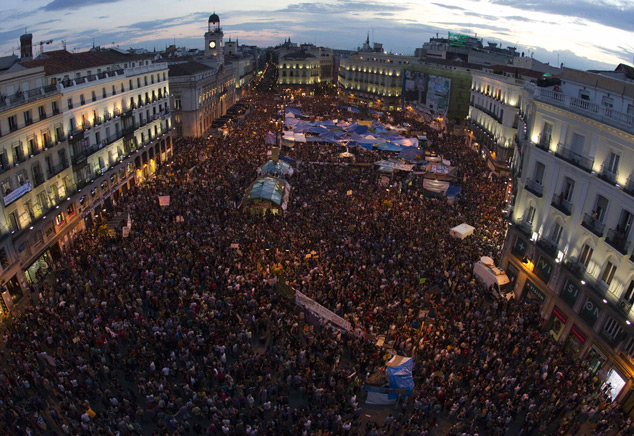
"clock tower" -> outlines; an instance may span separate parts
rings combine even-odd
[[[219,16],[215,13],[209,16],[208,25],[208,32],[205,33],[205,58],[215,63],[219,66],[224,64],[223,32],[220,26],[220,21]]]

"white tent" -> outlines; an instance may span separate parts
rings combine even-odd
[[[450,230],[450,235],[455,238],[464,239],[468,236],[472,235],[475,229],[474,227],[469,225],[465,223],[463,223],[451,229]]]

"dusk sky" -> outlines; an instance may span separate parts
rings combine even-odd
[[[0,56],[19,54],[18,38],[26,29],[33,34],[34,54],[39,54],[39,41],[53,40],[44,50],[61,49],[64,39],[69,50],[86,50],[94,44],[109,47],[116,44],[121,48],[138,47],[162,49],[173,43],[190,48],[202,48],[208,16],[214,11],[219,15],[226,38],[239,39],[240,43],[263,47],[279,44],[289,37],[296,42],[307,42],[338,49],[356,49],[365,39],[368,31],[372,41],[381,42],[386,50],[410,55],[433,35],[447,36],[448,31],[475,35],[489,41],[516,46],[519,52],[534,53],[535,58],[553,64],[561,62],[570,67],[583,69],[598,68],[612,69],[620,62],[632,64],[634,53],[634,0],[454,0],[440,1],[412,0],[400,2],[385,0],[337,0],[302,2],[282,0],[239,0],[216,2],[192,0],[21,0],[2,2],[0,6]]]

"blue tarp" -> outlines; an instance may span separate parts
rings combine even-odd
[[[328,129],[325,128],[320,126],[313,126],[315,127],[311,127],[305,132],[308,133],[320,134],[323,133],[328,132]]]
[[[277,143],[276,136],[274,133],[270,132],[268,132],[265,137],[265,144],[270,145],[274,145]]]
[[[416,147],[404,147],[402,151],[399,153],[398,157],[407,160],[411,162],[424,162],[424,151],[419,149]],[[419,159],[415,159],[418,155]]]
[[[461,191],[461,186],[452,185],[451,184],[446,193],[447,197],[454,197],[458,195]]]
[[[295,115],[296,117],[299,116],[299,117],[304,116],[299,108],[286,108],[286,113],[291,113]]]
[[[351,125],[348,130],[349,132],[353,132],[360,135],[364,134],[368,132],[368,130],[367,126],[361,125],[354,123],[356,124]]]
[[[385,151],[388,151],[399,152],[403,150],[403,147],[397,145],[390,142],[382,142],[376,145],[377,149]]]
[[[414,382],[412,373],[414,365],[414,360],[410,358],[404,358],[402,362],[397,366],[390,366],[388,361],[387,371],[389,378],[389,387],[393,389],[405,389],[410,394],[413,392]]]

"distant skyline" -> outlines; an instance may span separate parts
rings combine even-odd
[[[39,54],[39,42],[53,40],[43,50],[61,49],[65,40],[68,50],[84,51],[95,45],[106,47],[118,46],[123,49],[132,47],[161,50],[173,43],[190,48],[202,48],[209,15],[215,11],[219,16],[226,38],[239,39],[240,43],[265,47],[279,44],[289,37],[295,42],[309,42],[332,48],[354,50],[364,41],[368,32],[372,42],[381,42],[387,51],[411,55],[434,35],[447,36],[448,31],[476,36],[484,40],[518,47],[518,51],[552,65],[563,63],[569,67],[583,69],[612,69],[622,62],[632,65],[634,54],[634,0],[460,0],[434,1],[412,0],[401,2],[385,0],[337,0],[301,2],[282,0],[235,0],[231,2],[213,2],[197,0],[155,0],[151,2],[136,0],[23,0],[19,2],[1,2],[0,11],[0,57],[19,53],[19,37],[26,30],[33,34],[34,54]]]

